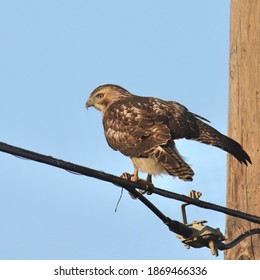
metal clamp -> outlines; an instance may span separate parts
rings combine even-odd
[[[177,234],[176,236],[180,239],[182,243],[184,243],[186,248],[189,249],[190,247],[197,248],[206,247],[210,248],[212,255],[218,256],[218,248],[217,244],[218,244],[225,239],[219,228],[214,229],[214,228],[207,226],[203,224],[208,222],[204,220],[200,221],[195,221],[189,224],[187,220],[186,207],[189,203],[185,203],[181,205],[181,207],[183,223],[188,226],[192,229],[192,235],[187,238]],[[190,197],[194,199],[199,199],[199,198],[202,194],[193,190],[189,192],[189,197]]]

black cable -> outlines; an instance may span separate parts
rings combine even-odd
[[[170,230],[187,238],[191,237],[194,231],[188,226],[177,221],[173,220],[166,216],[146,198],[136,190],[136,188],[146,190],[146,187],[138,183],[126,180],[116,176],[75,164],[63,161],[50,156],[44,155],[20,148],[12,146],[2,142],[0,142],[0,151],[14,155],[23,158],[43,163],[60,168],[75,174],[79,174],[95,178],[112,183],[116,185],[124,188],[130,192],[144,204],[159,218],[168,226]],[[154,188],[153,193],[169,198],[195,205],[199,207],[214,210],[220,212],[256,223],[260,225],[260,217],[255,216],[207,202],[195,199],[182,195],[158,188]],[[221,243],[217,244],[219,250],[226,250],[232,248],[244,239],[253,234],[260,234],[260,229],[254,229],[248,231],[241,235],[231,242],[227,244]]]
[[[134,189],[133,191],[131,188],[125,187],[123,187],[127,190],[135,197],[138,199],[152,211],[162,222],[168,226],[169,230],[181,235],[186,238],[190,237],[191,236],[193,232],[191,228],[175,220],[171,220],[170,218],[166,216],[153,204],[146,198],[140,193],[136,190]]]
[[[118,186],[125,188],[129,191],[135,190],[136,188],[146,190],[146,187],[136,182],[129,181],[113,175],[105,173],[106,172],[96,170],[75,164],[58,159],[51,156],[48,156],[27,150],[4,143],[0,141],[0,151],[24,158],[39,162],[60,168],[70,172],[83,175],[101,180],[112,183]],[[260,217],[235,210],[214,204],[204,201],[190,198],[190,197],[165,190],[158,188],[154,188],[153,193],[169,198],[177,200],[203,208],[212,210],[224,213],[228,215],[236,217],[255,223],[260,224]]]
[[[239,236],[235,239],[229,243],[221,243],[217,244],[218,249],[222,251],[225,250],[231,249],[232,248],[238,244],[243,240],[248,237],[254,234],[260,234],[260,228],[256,228],[247,231]]]
[[[198,206],[198,207],[224,213],[228,215],[240,218],[255,223],[260,224],[260,217],[242,212],[237,210],[235,210],[222,206],[218,205],[198,199],[193,199],[184,195],[177,194],[163,189],[155,188],[153,192],[159,195],[172,199],[178,200],[191,204]]]

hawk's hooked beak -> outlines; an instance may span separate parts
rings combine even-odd
[[[94,106],[93,101],[90,99],[88,99],[85,105],[86,109],[90,108],[88,107]]]

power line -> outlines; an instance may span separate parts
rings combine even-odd
[[[0,143],[0,151],[24,158],[39,162],[69,171],[73,173],[79,174],[94,178],[115,184],[116,185],[125,188],[130,191],[136,189],[141,189],[146,190],[146,187],[136,182],[129,181],[113,175],[86,167],[55,158],[21,148],[17,147],[1,142]],[[260,217],[242,212],[240,211],[228,208],[204,201],[195,199],[189,197],[155,187],[153,190],[153,193],[172,199],[178,200],[190,204],[195,205],[199,207],[216,211],[224,213],[228,215],[236,217],[247,220],[254,223],[260,224]]]
[[[233,248],[235,246],[243,240],[248,237],[254,234],[260,234],[260,228],[255,228],[250,230],[249,230],[239,236],[231,242],[226,244],[222,243],[218,244],[218,249],[221,250],[225,250]]]
[[[221,243],[225,238],[219,230],[203,225],[207,221],[194,222],[190,225],[181,223],[166,216],[153,204],[135,189],[139,189],[146,190],[146,186],[100,171],[58,159],[51,156],[48,156],[0,142],[0,151],[25,159],[28,159],[46,164],[60,168],[75,174],[84,175],[108,182],[112,183],[117,186],[122,187],[127,190],[137,198],[151,210],[171,231],[175,232],[188,249],[191,246],[196,248],[205,247],[205,246],[210,248],[213,255],[218,256],[218,250],[226,250],[232,248],[248,236],[255,234],[260,234],[260,229],[256,229],[250,230],[239,236],[234,240],[227,244]],[[172,199],[178,200],[186,203],[195,205],[199,207],[220,212],[255,223],[260,224],[260,217],[235,210],[190,197],[154,187],[153,189],[153,193]]]

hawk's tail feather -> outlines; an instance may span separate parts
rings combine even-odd
[[[181,179],[185,181],[190,181],[194,180],[192,178],[194,174],[193,170],[191,168],[182,158],[175,147],[175,145],[169,146],[169,144],[166,146],[160,146],[155,149],[154,154],[158,161],[163,167],[167,172],[168,174],[172,176],[176,176]]]
[[[205,123],[200,120],[197,120],[197,125],[199,126],[199,130],[200,132],[198,137],[192,139],[202,143],[212,145],[221,149],[229,153],[237,159],[240,163],[245,163],[243,164],[248,165],[248,163],[252,164],[251,160],[249,156],[244,150],[242,146],[239,143],[232,139],[222,134],[218,131],[209,125]]]

